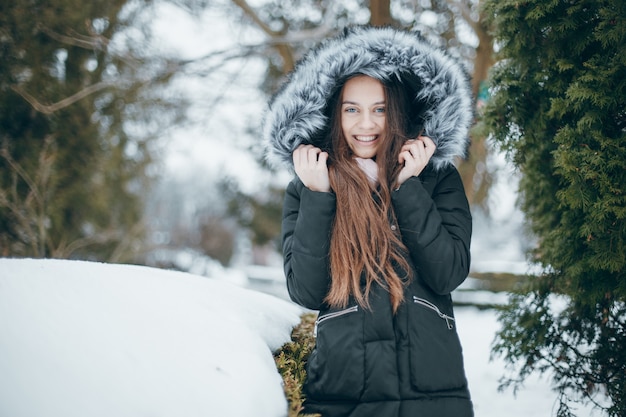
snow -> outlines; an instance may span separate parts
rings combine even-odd
[[[238,286],[224,280],[146,267],[60,260],[0,259],[0,416],[15,417],[154,416],[284,417],[288,413],[281,380],[270,354],[288,340],[292,327],[298,323],[302,309],[280,298]],[[464,350],[465,363],[477,417],[501,417],[552,416],[556,409],[556,394],[551,391],[547,380],[534,376],[516,396],[510,391],[499,392],[497,388],[505,367],[501,359],[490,360],[490,347],[499,324],[493,311],[461,306],[456,311],[457,325]],[[590,410],[583,409],[581,416],[590,414]]]
[[[272,296],[238,287],[223,281],[181,273],[135,266],[52,260],[22,260],[0,259],[0,416],[15,417],[46,416],[118,416],[285,416],[287,404],[271,353],[289,339],[292,327],[299,322],[300,308]]]

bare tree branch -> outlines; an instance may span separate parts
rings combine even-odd
[[[35,181],[31,177],[22,167],[18,162],[14,160],[6,146],[3,146],[0,152],[0,156],[7,162],[10,167],[27,185],[31,193],[35,199],[37,203],[42,203],[42,197],[37,186]]]
[[[46,213],[47,205],[46,192],[50,187],[50,182],[55,156],[53,145],[54,140],[53,136],[49,135],[44,138],[44,144],[39,156],[39,164],[33,178],[26,171],[11,155],[5,143],[0,150],[0,157],[6,161],[12,170],[13,182],[10,193],[0,188],[0,207],[5,207],[10,211],[17,226],[17,231],[25,245],[30,245],[32,255],[40,257],[45,256],[45,247],[48,242],[47,227],[47,217]],[[25,196],[21,197],[18,191],[18,179],[24,181],[28,187],[28,191]]]
[[[154,76],[147,78],[134,80],[129,87],[124,88],[128,91],[139,88],[147,84],[165,80],[179,72],[186,67],[189,67],[195,64],[200,64],[211,59],[220,58],[219,63],[203,69],[200,73],[209,73],[230,60],[244,58],[257,51],[263,44],[253,45],[243,46],[242,50],[234,51],[231,49],[216,51],[199,58],[191,60],[187,60],[173,61],[166,65],[164,70]],[[115,87],[117,83],[113,80],[101,81],[85,88],[72,95],[52,104],[45,104],[41,102],[18,85],[12,85],[11,89],[18,94],[32,106],[37,111],[44,114],[49,115],[69,106],[90,95],[111,87]],[[273,45],[269,41],[266,45]]]
[[[112,86],[114,83],[107,81],[102,81],[95,84],[91,85],[76,93],[56,103],[48,105],[40,103],[37,99],[25,91],[20,87],[12,84],[11,89],[22,97],[33,106],[34,109],[44,114],[48,115],[69,106],[82,99],[96,92]]]
[[[249,4],[244,0],[232,0],[232,2],[242,10],[261,30],[271,37],[278,36],[282,34],[273,30],[263,21]]]
[[[323,24],[314,29],[289,34],[287,29],[280,31],[274,31],[262,20],[251,6],[244,0],[232,0],[232,2],[242,10],[265,34],[269,36],[271,40],[267,43],[275,47],[279,53],[283,61],[283,72],[288,74],[295,66],[296,59],[294,56],[292,45],[307,40],[323,38],[333,30],[328,23],[327,16],[332,7],[328,8],[322,20]]]
[[[263,44],[273,46],[281,44],[298,44],[307,41],[324,39],[333,32],[333,28],[326,23],[325,23],[315,28],[308,30],[303,30],[280,36],[274,36]],[[323,22],[328,22],[325,18]]]
[[[234,4],[241,8],[248,17],[265,33],[272,38],[282,35],[281,33],[274,31],[264,22],[260,19],[258,15],[248,4],[245,0],[232,0]],[[287,44],[282,43],[275,45],[283,61],[283,72],[290,72],[295,66],[295,60],[292,48]]]
[[[96,36],[86,36],[73,32],[71,36],[63,35],[52,30],[41,24],[37,26],[39,30],[58,42],[68,45],[80,47],[85,49],[105,51],[108,45],[109,41],[106,37],[98,35]]]

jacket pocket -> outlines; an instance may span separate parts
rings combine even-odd
[[[467,385],[464,369],[461,345],[455,327],[455,320],[453,316],[445,313],[434,303],[424,298],[414,296],[409,316],[410,369],[411,383],[419,391],[428,392],[443,391],[461,388]]]
[[[363,331],[363,316],[358,306],[353,306],[346,309],[330,312],[320,315],[316,322],[316,345],[307,363],[307,378],[304,388],[306,397],[316,400],[359,400],[364,388],[365,354]]]

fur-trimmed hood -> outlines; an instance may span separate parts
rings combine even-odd
[[[407,85],[412,85],[416,100],[426,104],[425,109],[414,123],[423,128],[423,134],[434,140],[437,149],[431,160],[436,170],[454,162],[456,157],[464,156],[469,142],[468,132],[473,118],[473,107],[469,78],[460,64],[446,53],[427,42],[416,33],[389,28],[352,27],[347,29],[338,37],[327,40],[311,51],[300,61],[283,86],[270,101],[263,127],[263,137],[268,148],[268,161],[274,165],[293,168],[292,153],[301,143],[312,144],[323,148],[328,121],[325,111],[330,98],[351,75],[364,74],[382,81],[400,80]]]

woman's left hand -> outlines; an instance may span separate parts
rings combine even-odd
[[[408,179],[414,176],[418,176],[428,164],[437,147],[432,140],[426,136],[420,136],[416,139],[407,141],[402,147],[398,157],[398,162],[404,165],[397,178],[397,185],[398,187]]]

